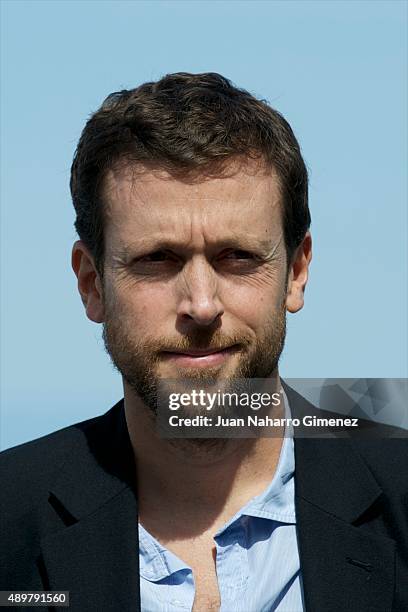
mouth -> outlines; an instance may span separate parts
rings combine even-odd
[[[189,349],[181,351],[164,351],[162,354],[164,359],[182,367],[191,367],[210,366],[220,365],[226,361],[231,355],[239,351],[239,345],[236,344],[228,347],[212,349]]]

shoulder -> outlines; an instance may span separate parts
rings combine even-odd
[[[61,458],[65,451],[83,435],[83,431],[97,423],[105,416],[101,415],[68,426],[28,442],[15,446],[0,452],[0,466],[2,470],[12,466],[14,469],[32,467],[40,463],[42,468],[51,467],[52,462]],[[47,458],[47,462],[44,466],[44,458]]]
[[[0,502],[2,509],[14,507],[24,508],[48,489],[58,472],[62,469],[65,462],[75,453],[80,453],[86,445],[86,431],[101,422],[105,415],[101,415],[69,426],[34,440],[0,452],[0,478],[7,493],[1,496]]]
[[[0,480],[2,484],[2,494],[0,498],[0,520],[2,527],[3,546],[0,552],[0,566],[7,567],[9,573],[24,571],[35,566],[35,559],[39,552],[41,539],[48,534],[61,528],[61,517],[55,510],[55,490],[61,482],[64,490],[73,492],[80,501],[88,489],[92,490],[93,484],[102,470],[95,466],[95,448],[107,447],[107,440],[114,430],[114,424],[117,420],[118,412],[114,407],[103,415],[79,422],[42,437],[6,450],[0,453]],[[24,578],[23,584],[31,583]]]
[[[320,461],[330,462],[331,458],[335,457],[337,461],[337,469],[346,470],[356,464],[351,459],[357,455],[369,469],[378,483],[386,490],[395,489],[399,491],[407,491],[406,467],[408,463],[408,431],[398,427],[358,418],[358,427],[341,427],[325,431],[329,436],[323,435],[321,427],[301,427],[295,433],[301,438],[297,440],[298,447],[310,450],[306,454],[301,453],[302,460],[307,460],[310,468]],[[348,414],[339,414],[318,408],[312,404],[288,385],[283,382],[292,413],[301,420],[306,416],[312,416],[323,419],[344,418]]]

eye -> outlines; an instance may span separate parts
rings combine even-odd
[[[255,258],[255,256],[251,253],[247,251],[243,250],[235,250],[230,252],[226,253],[224,257],[228,259],[239,260],[250,260]]]
[[[153,263],[167,261],[171,259],[169,255],[166,251],[162,250],[159,250],[144,256],[139,259],[138,258],[138,262],[145,263]]]
[[[132,263],[133,274],[146,276],[147,275],[158,275],[167,274],[178,269],[179,260],[175,255],[165,250],[158,250],[136,258]]]
[[[219,270],[229,274],[251,274],[256,272],[262,262],[258,256],[254,253],[243,249],[233,249],[222,253],[217,257],[216,265]]]

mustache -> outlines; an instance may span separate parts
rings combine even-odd
[[[212,333],[207,330],[197,330],[184,336],[172,339],[166,338],[161,340],[153,339],[144,343],[144,348],[157,352],[168,351],[198,350],[203,349],[218,350],[235,345],[239,345],[245,348],[251,344],[251,338],[244,334],[239,333],[229,334]]]

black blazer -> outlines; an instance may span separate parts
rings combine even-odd
[[[0,456],[2,492],[1,499],[1,571],[0,590],[70,590],[70,612],[136,612],[140,610],[138,553],[137,500],[132,451],[121,401],[104,415],[68,427],[39,439],[5,451]],[[406,612],[408,608],[408,516],[407,439],[366,439],[313,439],[295,438],[295,483],[298,541],[306,608],[307,612]],[[311,412],[311,406],[293,390],[286,388],[293,415]]]

